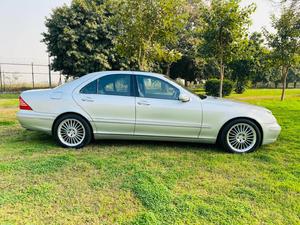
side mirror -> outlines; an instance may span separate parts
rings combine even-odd
[[[190,101],[190,97],[184,94],[180,94],[179,96],[179,100],[183,102],[189,102]]]

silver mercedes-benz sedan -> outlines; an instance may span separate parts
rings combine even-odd
[[[61,146],[66,147],[80,148],[88,144],[93,139],[115,139],[177,141],[207,143],[219,143],[230,152],[239,153],[251,152],[263,144],[268,144],[276,141],[281,129],[271,111],[264,108],[231,100],[195,95],[164,75],[143,72],[121,71],[109,71],[92,73],[53,89],[24,91],[20,96],[20,110],[17,114],[18,120],[24,128],[46,132],[53,135]]]

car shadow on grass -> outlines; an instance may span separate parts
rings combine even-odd
[[[130,147],[139,148],[144,150],[155,151],[167,150],[178,151],[194,151],[198,152],[202,151],[208,153],[206,152],[217,153],[222,153],[227,152],[223,149],[217,144],[210,144],[196,143],[168,141],[153,141],[129,140],[131,141],[125,140],[94,140],[88,145],[94,149],[98,147],[101,149],[101,147],[105,147],[130,148]]]
[[[187,142],[165,141],[154,141],[146,140],[148,141],[134,140],[93,140],[90,144],[80,150],[82,151],[87,150],[96,151],[100,151],[104,148],[131,148],[147,150],[152,151],[170,151],[168,150],[177,151],[183,151],[181,152],[190,151],[212,153],[227,153],[220,145],[216,144],[191,143]],[[43,133],[35,131],[27,131],[25,130],[19,134],[17,138],[14,139],[14,141],[19,142],[25,141],[27,145],[28,144],[35,147],[36,151],[39,151],[36,149],[43,147],[44,150],[55,148],[61,148],[56,142],[54,137],[48,134]],[[64,149],[73,150],[70,148],[66,148]]]

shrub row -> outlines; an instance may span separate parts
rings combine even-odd
[[[219,96],[220,80],[218,79],[211,79],[207,81],[206,80],[205,87],[205,91],[207,95],[211,96],[215,96],[215,97]],[[223,86],[222,95],[225,96],[229,96],[233,90],[234,84],[232,81],[225,79],[223,81]]]

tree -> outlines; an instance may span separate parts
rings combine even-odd
[[[250,79],[251,71],[251,66],[252,62],[249,60],[245,59],[241,59],[239,60],[234,60],[229,64],[229,68],[232,70],[231,75],[231,80],[235,81],[236,82],[235,86],[235,92],[239,94],[243,93],[245,91],[247,84]]]
[[[201,37],[204,41],[200,46],[200,53],[210,61],[214,62],[219,70],[220,80],[220,85],[219,96],[222,97],[222,89],[225,72],[225,65],[229,63],[234,58],[238,58],[242,53],[246,43],[247,30],[251,21],[250,18],[251,13],[255,10],[255,6],[252,4],[243,8],[240,5],[240,0],[211,0],[209,7],[203,12],[204,28]]]
[[[277,87],[278,89],[278,85],[279,85],[281,81],[280,68],[277,67],[279,66],[274,65],[271,61],[269,64],[269,69],[265,75],[265,83],[267,83],[267,86],[268,88],[270,83],[274,83],[276,89]]]
[[[198,38],[202,28],[202,24],[201,12],[204,8],[204,2],[201,0],[189,0],[186,6],[188,15],[188,21],[185,27],[179,34],[179,38],[178,49],[182,54],[182,58],[176,62],[172,63],[170,74],[172,78],[180,77],[190,81],[195,80],[196,78],[200,79],[203,75],[203,69],[205,61],[201,55],[197,54],[199,44],[202,41]]]
[[[293,83],[294,88],[296,88],[297,84],[297,83],[300,79],[299,69],[297,68],[293,68],[295,69],[290,69],[287,76],[286,88],[288,88],[288,84],[291,83]]]
[[[119,32],[115,40],[118,51],[123,56],[136,59],[139,69],[145,71],[149,70],[158,62],[165,62],[169,64],[176,61],[181,58],[181,53],[176,49],[179,38],[179,34],[184,28],[187,22],[187,14],[185,10],[185,6],[186,0],[138,0],[134,1],[122,0],[110,0],[110,6],[113,10],[115,15],[112,17],[111,22]]]
[[[242,57],[237,57],[233,59],[228,65],[230,70],[231,79],[236,82],[236,86],[235,91],[240,94],[244,92],[248,83],[251,79],[255,77],[255,82],[262,81],[266,71],[263,70],[265,62],[266,57],[265,56],[265,52],[263,46],[263,41],[262,36],[259,32],[255,32],[251,34],[246,44],[245,51]]]
[[[274,64],[281,68],[282,92],[281,97],[281,101],[283,101],[285,96],[286,83],[288,72],[292,67],[299,65],[300,43],[300,13],[292,8],[283,8],[281,15],[278,19],[273,14],[272,19],[272,25],[276,32],[272,33],[265,31],[265,35],[268,41],[268,44],[272,50],[272,57]]]
[[[192,81],[196,79],[198,74],[197,73],[199,72],[196,64],[194,59],[187,55],[183,55],[181,59],[176,62],[172,64],[172,66],[170,70],[170,77],[175,79],[175,78],[179,77],[189,81]]]
[[[278,82],[278,68],[274,67],[273,63],[270,56],[270,49],[266,48],[264,43],[265,41],[262,34],[263,33],[255,32],[250,35],[245,59],[248,61],[250,76],[246,78],[249,79],[254,85],[256,87],[258,82],[267,83],[267,86],[270,82],[274,82],[277,88]],[[240,78],[242,79],[244,75],[240,74]],[[244,79],[245,82],[249,80]]]
[[[106,26],[106,21],[110,14],[102,0],[73,0],[70,6],[65,5],[54,9],[51,16],[47,18],[45,24],[47,28],[47,32],[43,33],[44,37],[42,41],[46,43],[49,55],[53,57],[53,61],[52,66],[55,71],[60,71],[65,75],[77,77],[85,74],[91,72],[103,70],[118,69],[127,67],[127,62],[118,55],[114,48],[112,41],[112,35],[115,31]]]

